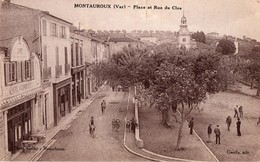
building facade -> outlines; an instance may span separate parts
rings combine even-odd
[[[40,60],[38,56],[34,52],[30,52],[28,44],[26,40],[22,36],[18,36],[6,41],[1,41],[0,46],[5,48],[0,48],[0,75],[2,76],[0,82],[0,139],[1,137],[0,158],[2,159],[9,155],[17,152],[21,147],[21,141],[28,139],[31,135],[35,133],[40,129],[42,125],[41,121],[43,120],[42,115],[40,104],[39,95],[42,89],[41,84]]]
[[[42,90],[38,97],[39,99],[39,104],[43,113],[43,119],[42,128],[40,128],[36,131],[44,131],[45,129],[49,129],[58,124],[62,117],[66,116],[71,110],[71,86],[70,63],[70,50],[69,27],[71,23],[50,14],[48,12],[30,8],[6,2],[1,2],[1,9],[0,38],[5,39],[18,35],[22,35],[25,39],[31,52],[33,52],[40,57],[41,61],[40,65],[42,81]]]

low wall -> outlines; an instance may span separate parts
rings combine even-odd
[[[140,132],[139,125],[140,127],[139,120],[139,116],[138,105],[138,101],[137,99],[133,99],[135,107],[135,117],[137,124],[136,128],[135,129],[135,136],[136,146],[137,144],[138,148],[142,148],[144,147],[144,143],[142,139],[140,139]]]

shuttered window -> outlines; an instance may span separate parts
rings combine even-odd
[[[10,64],[11,63],[7,62],[5,64],[5,84],[8,85],[10,81]]]
[[[47,21],[45,20],[42,21],[43,25],[42,23],[43,27],[43,35],[46,36],[47,36]]]

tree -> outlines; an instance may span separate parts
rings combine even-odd
[[[234,54],[236,49],[235,44],[234,46],[234,42],[231,41],[226,39],[221,39],[218,44],[216,50],[218,52],[222,53],[223,55],[227,55]]]
[[[176,105],[181,105],[178,109],[181,115],[181,119],[178,136],[176,149],[181,149],[182,130],[185,121],[194,108],[198,107],[199,104],[206,99],[206,94],[213,94],[226,89],[227,82],[223,78],[226,72],[221,65],[221,55],[211,52],[204,52],[197,50],[196,51],[190,50],[184,53],[170,44],[163,44],[155,47],[152,51],[146,48],[126,48],[114,55],[108,64],[104,65],[103,72],[99,73],[109,80],[130,86],[137,85],[142,88],[144,97],[152,102],[150,105],[158,108],[162,112],[163,124],[167,123],[168,113],[169,110]]]
[[[197,30],[197,32],[192,34],[191,36],[194,40],[195,38],[196,43],[197,42],[205,43],[205,35],[203,31],[199,32]]]

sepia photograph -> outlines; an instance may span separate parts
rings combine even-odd
[[[88,0],[0,0],[0,161],[181,161],[185,162],[204,161],[224,162],[229,161],[260,161],[260,0]]]

